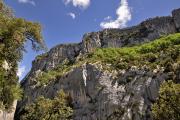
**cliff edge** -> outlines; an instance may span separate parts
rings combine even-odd
[[[73,119],[76,120],[111,120],[109,119],[118,120],[152,120],[151,111],[151,104],[155,101],[158,96],[159,87],[164,80],[172,79],[177,82],[180,81],[179,58],[179,44],[180,35],[176,34],[177,38],[169,43],[169,46],[164,45],[163,41],[167,41],[170,37],[160,38],[163,36],[180,32],[180,8],[172,11],[172,16],[158,17],[149,19],[139,24],[139,25],[123,29],[107,29],[97,32],[88,33],[83,36],[82,42],[73,44],[66,44],[57,45],[48,52],[37,57],[33,62],[32,69],[21,82],[22,87],[24,91],[24,96],[21,101],[18,101],[16,112],[15,119],[19,120],[22,110],[25,106],[34,102],[37,97],[41,95],[52,99],[56,96],[57,92],[62,89],[73,98],[71,102],[74,110]],[[156,45],[156,41],[159,41],[157,45],[162,43],[166,50],[155,47],[153,49],[154,51],[149,50],[145,51],[146,46],[151,45]],[[172,59],[172,65],[175,69],[171,70],[170,71],[165,61],[167,57]],[[177,53],[175,58],[169,55]],[[176,52],[170,51],[171,47]],[[120,114],[116,115],[118,110]],[[107,53],[110,51],[110,55]],[[53,70],[53,76],[51,74]],[[47,74],[50,74],[47,78]]]

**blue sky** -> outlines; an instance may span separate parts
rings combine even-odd
[[[7,4],[13,8],[17,17],[22,17],[28,20],[35,21],[41,23],[43,29],[42,33],[45,41],[48,47],[51,48],[56,45],[62,43],[80,42],[84,33],[102,30],[104,28],[120,28],[135,25],[150,17],[163,16],[170,15],[172,10],[180,7],[180,0],[5,0],[6,4]],[[38,53],[33,52],[27,44],[28,52],[24,54],[24,57],[20,65],[19,77],[22,79],[26,73],[30,70],[32,61]]]

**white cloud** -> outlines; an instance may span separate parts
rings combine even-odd
[[[18,69],[17,75],[20,79],[21,77],[22,79],[24,72],[25,74],[26,68],[25,66],[20,66]]]
[[[71,13],[66,14],[71,17],[73,18],[71,19],[75,19],[76,17],[75,13],[69,12]]]
[[[126,0],[121,0],[121,1],[120,5],[116,11],[117,17],[117,19],[116,20],[108,19],[110,21],[107,21],[101,22],[100,26],[103,28],[121,28],[126,27],[127,23],[127,22],[131,20],[131,11],[128,5],[128,1]]]
[[[19,3],[28,3],[34,6],[36,5],[34,1],[32,0],[18,0]]]
[[[74,4],[73,5],[73,6],[83,8],[83,9],[87,8],[90,4],[90,0],[64,0],[64,1],[66,5],[70,3]]]
[[[109,20],[113,18],[110,16],[108,16],[103,19],[105,20]]]

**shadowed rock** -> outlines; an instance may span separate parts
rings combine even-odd
[[[96,48],[102,48],[115,47],[117,48],[127,46],[132,46],[152,41],[165,35],[176,33],[180,31],[180,9],[172,11],[172,16],[160,17],[149,19],[139,24],[139,25],[123,29],[106,29],[102,31],[89,33],[85,34],[81,43],[75,44],[59,45],[53,48],[48,52],[38,57],[33,61],[33,65],[31,70],[21,83],[23,89],[26,96],[22,100],[18,102],[16,113],[16,119],[18,120],[20,112],[24,106],[33,102],[38,96],[42,95],[49,98],[54,98],[56,95],[58,90],[62,89],[71,96],[74,112],[73,120],[97,120],[95,119],[103,120],[110,119],[115,114],[117,110],[121,111],[121,117],[113,118],[113,120],[152,120],[151,115],[151,105],[157,97],[160,84],[168,78],[167,74],[162,71],[158,72],[149,71],[145,68],[139,69],[135,67],[125,71],[121,71],[122,75],[116,75],[115,79],[112,72],[103,71],[99,64],[85,64],[71,70],[67,73],[49,84],[45,86],[36,87],[37,82],[35,77],[41,72],[50,70],[62,64],[66,61],[72,62],[77,61],[87,53],[92,52]],[[177,77],[179,73],[178,71]]]

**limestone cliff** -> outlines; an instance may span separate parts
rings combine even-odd
[[[83,59],[89,53],[93,52],[97,48],[116,48],[132,46],[152,41],[165,35],[180,32],[180,9],[172,11],[172,16],[151,18],[135,26],[123,29],[106,29],[102,31],[84,34],[83,41],[77,44],[58,45],[50,50],[50,51],[38,57],[33,61],[33,65],[31,70],[21,83],[25,96],[22,100],[18,102],[16,113],[16,119],[18,119],[22,109],[26,105],[32,103],[38,96],[42,95],[48,98],[52,98],[56,95],[58,90],[62,89],[71,96],[74,111],[73,120],[102,120],[111,119],[117,110],[121,111],[121,117],[112,119],[119,120],[151,120],[151,104],[154,102],[158,95],[159,87],[163,80],[166,80],[170,78],[170,72],[164,71],[164,68],[157,68],[153,70],[149,70],[145,65],[140,68],[133,66],[127,69],[109,71],[104,69],[104,66],[112,66],[108,64],[102,64],[98,62],[92,63],[85,62],[81,64],[71,67],[71,69],[65,72],[47,84],[43,85],[38,83],[37,76],[45,72],[55,69],[58,66],[62,65],[67,61],[74,64]],[[176,80],[180,81],[180,72],[176,70]]]

